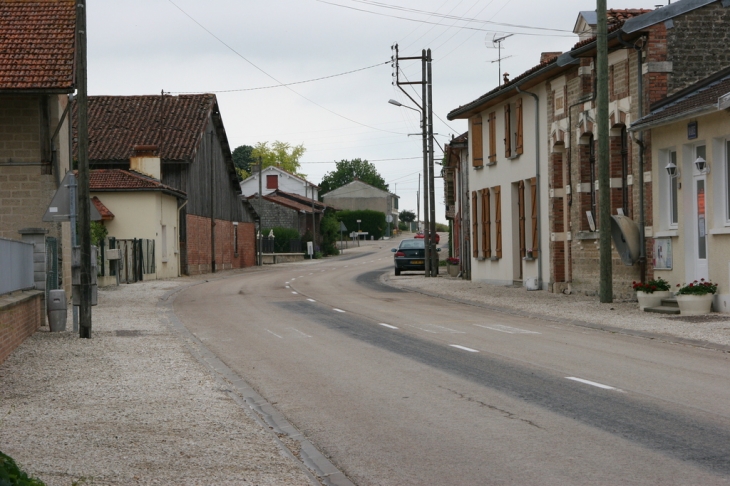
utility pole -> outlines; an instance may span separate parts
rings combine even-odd
[[[259,189],[257,194],[257,198],[259,205],[259,210],[261,210],[262,186],[262,159],[260,155],[258,158],[258,181]],[[259,221],[258,249],[258,262],[259,266],[263,266],[262,259],[262,255],[263,251],[262,247],[263,237],[261,224]]]
[[[421,175],[419,172],[418,176],[419,176],[418,180],[417,199],[417,217],[416,221],[417,225],[417,232],[420,228],[420,195],[421,179]]]
[[[212,273],[216,273],[215,244],[215,202],[214,179],[215,167],[213,157],[213,145],[214,135],[212,129],[209,134],[210,144],[210,204],[211,232],[211,269]]]
[[[435,178],[434,169],[434,153],[433,112],[432,87],[432,62],[431,49],[428,49],[426,62],[427,66],[427,87],[428,125],[428,142],[429,164],[429,196],[430,226],[429,231],[430,235],[431,255],[432,262],[431,269],[431,277],[437,277],[439,268],[439,259],[435,239],[436,235],[435,206],[435,186],[434,182]]]
[[[608,65],[607,42],[607,11],[606,0],[597,0],[597,56],[596,61],[597,83],[597,121],[598,143],[598,161],[599,218],[600,274],[599,293],[600,303],[611,303],[613,297],[612,286],[611,237],[610,188],[609,172],[608,115]]]
[[[429,169],[428,134],[428,109],[427,78],[426,51],[422,49],[422,54],[421,58],[422,64],[422,95],[423,105],[422,109],[423,113],[422,118],[423,163],[424,180],[423,181],[424,206],[424,222],[425,274],[426,277],[431,277],[432,273],[431,268],[432,263],[431,256],[431,246],[430,241],[432,236],[430,232],[429,207],[430,202],[429,193],[430,174]]]
[[[91,256],[89,166],[88,155],[88,116],[87,59],[86,10],[86,0],[77,0],[77,66],[76,70],[78,102],[77,108],[78,144],[78,208],[79,212],[78,225],[78,230],[80,238],[80,282],[79,337],[90,339],[92,326],[91,297]]]

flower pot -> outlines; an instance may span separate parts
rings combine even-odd
[[[661,305],[661,300],[672,296],[673,295],[671,291],[656,291],[652,293],[648,293],[641,291],[637,291],[636,294],[639,304],[640,310],[643,311],[647,307],[657,307]]]
[[[457,277],[459,273],[459,265],[457,265],[447,264],[447,271],[450,277]]]
[[[711,308],[714,295],[712,294],[698,295],[693,295],[677,295],[676,297],[680,310],[681,315],[699,315],[711,313]]]

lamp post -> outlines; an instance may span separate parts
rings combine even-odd
[[[422,130],[423,170],[423,189],[422,193],[424,198],[424,225],[425,229],[424,233],[425,261],[425,277],[431,276],[431,239],[429,219],[429,183],[433,185],[433,181],[429,176],[428,137],[427,127],[425,121],[425,110],[419,110],[403,104],[391,98],[388,103],[398,107],[409,109],[418,112],[420,116],[420,125]]]

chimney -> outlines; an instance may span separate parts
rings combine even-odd
[[[158,146],[154,145],[135,145],[130,160],[130,170],[134,171],[155,179],[160,180],[161,178],[161,160],[159,156]]]
[[[544,63],[562,54],[562,52],[543,52],[542,54],[541,52],[540,64]]]

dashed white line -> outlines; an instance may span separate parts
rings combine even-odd
[[[279,335],[267,329],[265,330],[278,338],[283,339],[282,336]]]
[[[297,295],[298,293],[299,292],[293,291],[290,293]]]
[[[313,275],[313,273],[309,273],[309,275]]]
[[[458,345],[452,344],[449,346],[456,348],[469,352],[476,353],[480,352],[479,351],[474,349]]]
[[[571,380],[603,389],[612,390],[618,390],[617,388],[591,381],[575,377],[567,377],[565,378]]]
[[[300,276],[299,277],[299,278],[303,278],[305,276],[302,275]]]
[[[295,328],[291,327],[288,329],[291,329],[295,331],[303,336],[307,338],[311,338],[312,336],[305,333]]]
[[[387,328],[394,329],[398,329],[398,327],[383,323],[380,323],[378,324]]]
[[[337,308],[333,308],[334,311],[342,313],[345,313],[345,311]]]
[[[310,298],[306,299],[311,302],[316,302],[316,300]]]
[[[535,331],[531,331],[499,324],[488,326],[475,324],[475,326],[496,331],[512,334],[542,334]]]
[[[291,287],[288,285],[287,285],[284,287],[288,289]]]

